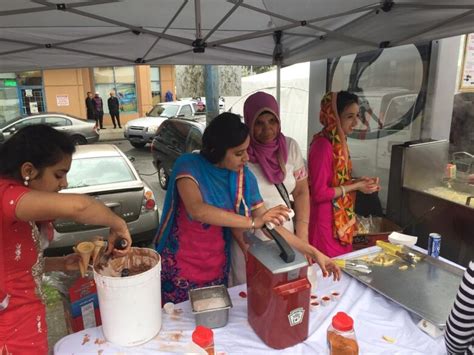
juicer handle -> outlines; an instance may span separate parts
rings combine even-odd
[[[284,238],[274,229],[269,229],[268,227],[264,226],[262,229],[269,233],[275,241],[281,251],[280,256],[281,259],[287,263],[292,263],[295,259],[295,253],[294,251]]]

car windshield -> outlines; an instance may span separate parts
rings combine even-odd
[[[93,158],[73,159],[69,173],[67,174],[68,184],[68,188],[75,188],[100,185],[104,185],[123,182],[135,181],[136,179],[133,173],[124,158],[120,157],[95,157]]]
[[[169,104],[165,105],[157,105],[150,111],[149,116],[154,117],[160,117],[158,116],[167,117],[172,117],[176,116],[177,113],[179,108],[179,105],[172,105]]]
[[[11,120],[6,121],[2,123],[0,123],[0,129],[2,129],[9,125],[18,121],[22,119],[24,117],[19,116]]]

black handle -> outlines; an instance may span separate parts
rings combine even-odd
[[[403,233],[409,228],[407,227],[412,227],[419,223],[424,219],[426,218],[428,214],[429,214],[436,209],[435,208],[437,207],[433,206],[431,208],[425,211],[418,217],[414,219],[402,228],[401,233]]]
[[[128,245],[128,241],[127,240],[123,238],[120,238],[116,240],[114,244],[114,248],[118,250],[122,250],[126,249]]]
[[[281,259],[287,263],[292,263],[295,259],[295,253],[294,251],[284,238],[274,229],[268,229],[265,225],[262,229],[269,233],[275,241],[281,251],[280,256]]]

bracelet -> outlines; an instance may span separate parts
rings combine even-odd
[[[341,188],[342,193],[342,197],[345,197],[346,193],[345,189],[343,185],[338,186]]]
[[[252,234],[255,234],[255,220],[253,216],[251,218],[251,226],[250,230]]]
[[[295,222],[301,222],[302,223],[309,224],[309,221],[300,219],[296,219],[298,220],[295,220]]]

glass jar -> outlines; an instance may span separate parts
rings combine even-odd
[[[212,330],[206,327],[202,326],[198,325],[200,326],[197,326],[192,334],[192,338],[193,342],[206,351],[208,355],[215,355],[214,345],[213,332]]]
[[[339,312],[332,318],[332,322],[328,328],[327,333],[327,339],[330,355],[359,355],[359,350],[353,326],[353,320],[350,316],[343,312]]]

